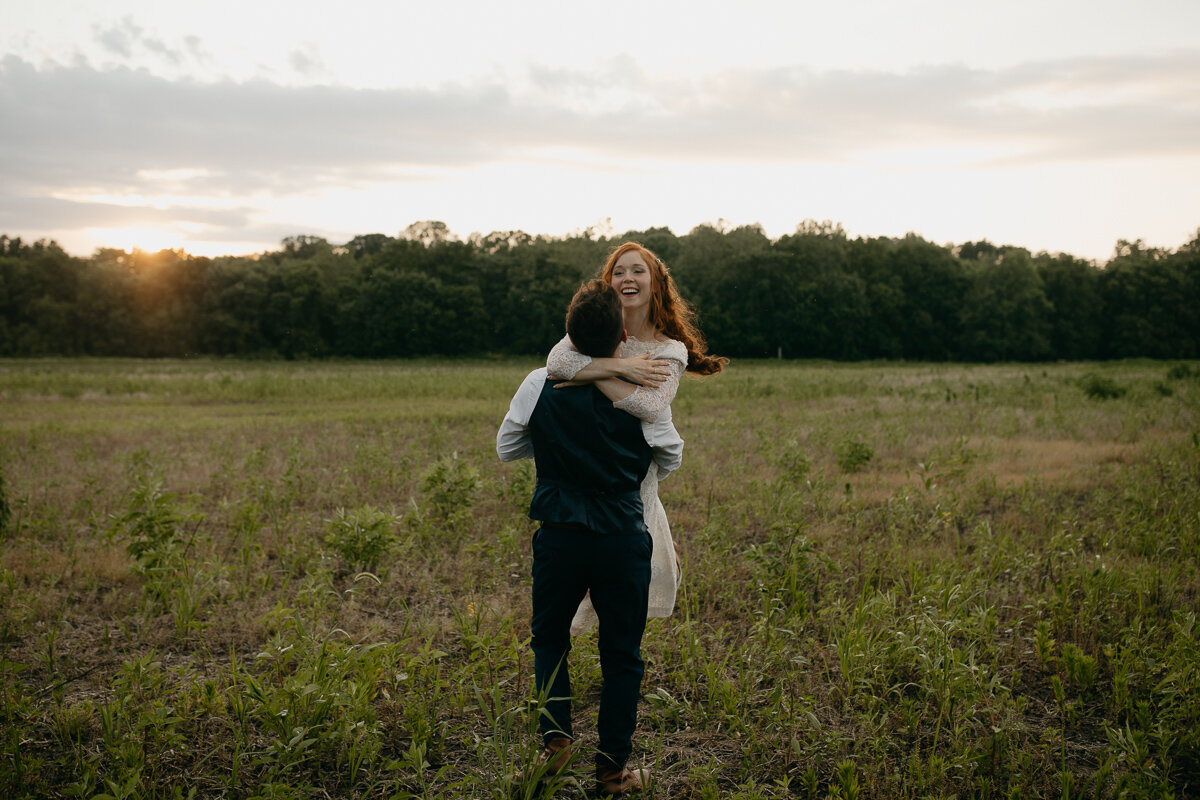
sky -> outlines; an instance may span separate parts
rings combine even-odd
[[[367,232],[398,235],[413,222],[438,219],[460,238],[501,230],[564,237],[590,228],[607,235],[665,225],[681,236],[699,225],[760,225],[772,239],[792,232],[804,220],[839,222],[851,237],[919,235],[940,245],[985,240],[1106,262],[1119,238],[1174,249],[1194,238],[1200,225],[1200,3],[1195,0],[847,0],[818,4],[800,0],[553,2],[217,0],[0,0],[0,234],[56,241],[74,255],[89,255],[98,247],[184,250],[195,255],[241,255],[277,249],[284,236],[319,235],[338,245]]]

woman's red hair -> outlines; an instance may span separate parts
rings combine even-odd
[[[663,261],[647,248],[639,243],[630,241],[617,246],[609,255],[599,275],[605,283],[611,284],[614,267],[619,258],[630,251],[636,251],[645,261],[651,276],[651,298],[649,310],[649,321],[659,332],[684,344],[688,353],[687,372],[699,375],[712,375],[720,372],[728,362],[727,358],[706,354],[707,344],[695,321],[695,312],[687,301],[683,299]]]

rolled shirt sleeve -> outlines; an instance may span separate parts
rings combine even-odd
[[[667,407],[661,415],[652,422],[642,422],[643,433],[647,442],[652,447],[652,456],[658,472],[658,480],[663,480],[681,466],[684,443],[673,423],[670,407]]]
[[[529,373],[510,402],[510,407],[504,418],[497,434],[496,445],[497,454],[501,461],[509,462],[521,459],[533,458],[534,454],[528,427],[530,418],[536,405],[547,376],[547,368],[538,368]]]

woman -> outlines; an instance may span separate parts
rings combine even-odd
[[[549,375],[573,384],[594,382],[617,407],[647,422],[668,413],[683,372],[708,376],[720,372],[729,359],[706,354],[706,342],[695,324],[695,313],[680,295],[665,264],[652,251],[635,242],[626,242],[612,251],[601,272],[601,278],[612,285],[621,297],[626,338],[619,348],[619,357],[596,359],[578,353],[566,336],[552,349],[547,361]],[[680,576],[676,552],[665,513],[657,492],[658,480],[656,468],[652,463],[641,488],[645,519],[654,543],[648,617],[667,617],[672,612]],[[584,599],[572,623],[572,632],[578,635],[597,621],[589,598]]]

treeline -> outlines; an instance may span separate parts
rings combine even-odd
[[[663,256],[684,295],[696,306],[713,352],[743,357],[989,361],[1126,358],[1197,358],[1200,354],[1200,234],[1174,252],[1120,240],[1113,258],[1102,267],[1069,255],[1032,254],[1023,248],[976,242],[946,248],[913,235],[902,238],[848,238],[840,226],[806,221],[792,234],[772,241],[756,225],[729,229],[703,225],[680,237],[661,227],[610,238],[589,231],[560,239],[503,231],[459,242],[441,222],[416,223],[398,236],[362,235],[339,247],[311,235],[286,238],[278,250],[251,257],[201,258],[170,250],[154,253],[101,249],[88,258],[72,257],[52,242],[27,243],[0,235],[0,356],[102,356],[393,357],[544,353],[562,334],[565,303],[583,279],[593,276],[614,244],[634,238]]]

